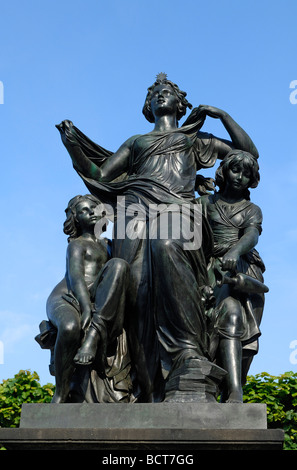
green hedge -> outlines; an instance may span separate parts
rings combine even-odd
[[[268,428],[279,428],[285,430],[284,450],[297,450],[297,373],[287,372],[279,376],[273,376],[265,372],[253,376],[249,376],[246,384],[244,388],[244,403],[265,403],[267,406],[267,424]]]
[[[297,373],[287,372],[279,376],[273,376],[265,372],[253,376],[249,376],[246,384],[244,388],[244,403],[265,403],[267,406],[267,418],[268,428],[282,428],[285,432],[284,450],[297,450]],[[0,427],[18,427],[20,420],[21,407],[23,403],[31,403],[50,402],[54,393],[55,385],[49,384],[41,386],[39,382],[39,377],[36,372],[32,372],[22,370],[11,379],[4,380],[0,386]]]
[[[21,407],[23,403],[39,403],[50,402],[54,393],[55,385],[49,384],[41,386],[39,382],[39,375],[35,372],[31,373],[30,371],[21,370],[13,378],[5,380],[0,385],[0,427],[18,427],[20,421]]]

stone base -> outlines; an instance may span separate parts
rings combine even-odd
[[[195,452],[202,450],[282,450],[284,435],[282,430],[268,430],[266,424],[266,405],[258,404],[231,404],[167,403],[145,404],[23,404],[20,428],[0,428],[0,442],[7,450],[80,450],[121,451],[148,451]]]
[[[20,428],[49,429],[69,428],[90,429],[199,429],[267,429],[266,410],[266,404],[249,404],[191,403],[164,403],[122,403],[100,404],[87,403],[65,404],[23,404],[21,416]]]
[[[133,451],[170,451],[174,453],[185,452],[189,453],[208,450],[282,450],[283,442],[283,435],[282,430],[187,430],[149,429],[145,430],[133,429],[110,429],[106,430],[100,429],[19,429],[0,429],[0,441],[7,450],[78,450],[119,451]]]

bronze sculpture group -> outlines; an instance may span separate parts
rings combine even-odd
[[[65,277],[52,292],[47,303],[48,321],[42,322],[40,335],[36,338],[42,347],[52,349],[52,370],[56,380],[56,391],[52,402],[171,402],[202,402],[215,401],[219,392],[222,402],[242,402],[242,387],[252,360],[257,351],[266,287],[263,282],[264,264],[255,248],[261,231],[262,211],[250,201],[249,188],[255,188],[259,181],[258,151],[249,136],[225,111],[204,104],[193,110],[180,128],[179,121],[191,106],[183,92],[163,74],[159,74],[154,84],[149,88],[142,113],[155,126],[150,133],[130,137],[114,154],[95,144],[68,120],[57,126],[75,169],[84,182],[90,194],[73,198],[68,204],[64,232],[69,235]],[[207,116],[220,119],[231,140],[221,139],[200,130]],[[113,213],[114,231],[112,241],[105,240],[96,228],[105,215],[102,204],[111,208]],[[215,174],[213,192],[208,180],[196,174],[199,170],[213,167],[219,158],[221,162]],[[166,237],[162,231],[161,220],[166,220]],[[194,195],[198,188],[200,198]]]

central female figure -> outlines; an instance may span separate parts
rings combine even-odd
[[[157,204],[174,205],[181,215],[183,207],[195,203],[195,184],[197,170],[214,166],[217,158],[223,158],[233,147],[249,151],[257,157],[257,150],[249,137],[228,114],[214,107],[202,106],[195,108],[183,126],[179,128],[178,121],[191,106],[184,93],[162,73],[154,84],[149,88],[143,111],[146,118],[155,125],[151,133],[131,137],[113,154],[93,143],[69,121],[64,121],[58,126],[64,143],[72,159],[74,167],[85,183],[90,192],[115,208],[119,198],[123,197],[125,214],[129,214],[132,203],[141,208],[142,215],[136,224],[134,214],[125,217],[126,224],[138,231],[138,236],[117,237],[117,221],[115,217],[115,232],[113,242],[113,256],[126,260],[130,265],[129,305],[127,309],[125,328],[128,334],[130,350],[136,376],[134,393],[139,401],[160,401],[172,399],[184,401],[193,399],[193,395],[178,390],[178,398],[174,394],[175,378],[181,370],[184,377],[191,376],[193,360],[208,361],[208,337],[202,297],[203,287],[207,285],[207,257],[211,248],[211,234],[205,219],[202,225],[202,245],[188,251],[185,246],[189,239],[181,223],[180,238],[173,236],[175,217],[169,218],[168,238],[150,237],[149,228],[150,207]],[[230,142],[199,131],[207,115],[220,119],[231,137]],[[187,214],[191,221],[188,233],[193,231],[193,211]],[[139,237],[139,229],[144,230]]]

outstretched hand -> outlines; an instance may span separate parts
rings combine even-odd
[[[64,120],[59,124],[55,125],[55,127],[59,130],[62,141],[66,147],[66,149],[69,142],[69,139],[71,142],[71,140],[73,125],[72,121],[68,120]]]
[[[59,124],[55,125],[55,127],[59,130],[61,134],[66,132],[67,131],[71,131],[73,125],[72,121],[68,120],[64,120]]]

